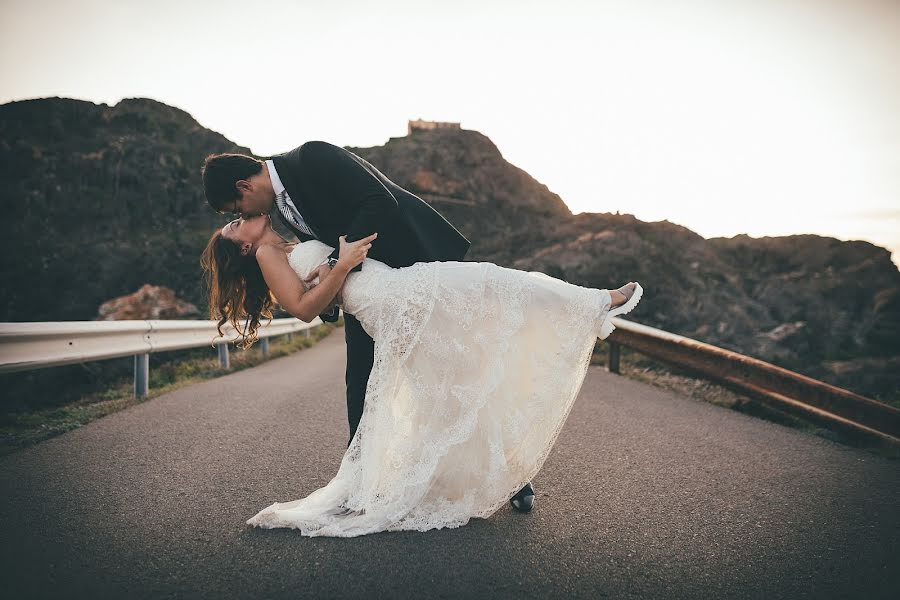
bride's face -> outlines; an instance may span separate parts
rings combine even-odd
[[[241,249],[242,254],[247,254],[255,251],[258,247],[260,242],[271,227],[270,216],[266,214],[249,217],[243,217],[232,221],[222,228],[222,237],[232,241],[238,245]]]

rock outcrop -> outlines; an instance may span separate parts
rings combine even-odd
[[[164,286],[157,286],[146,284],[132,294],[111,299],[101,304],[98,310],[98,315],[95,320],[109,321],[118,320],[151,319],[171,320],[180,319],[201,319],[201,313],[195,305],[177,298],[174,291]]]

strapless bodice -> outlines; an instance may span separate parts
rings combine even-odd
[[[341,294],[343,302],[339,305],[343,311],[357,316],[373,303],[374,298],[369,292],[377,288],[375,279],[383,283],[385,278],[397,270],[376,259],[364,258],[361,271],[354,271],[348,274],[341,290]],[[288,262],[301,279],[305,290],[310,289],[311,285],[318,283],[318,277],[308,283],[302,280],[318,266],[325,263],[335,248],[316,239],[312,239],[297,244],[288,256]]]

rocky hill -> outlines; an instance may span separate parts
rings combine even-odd
[[[105,300],[134,292],[147,282],[172,288],[178,296],[198,304],[198,250],[221,219],[205,203],[199,172],[204,157],[211,152],[251,152],[202,127],[186,112],[149,99],[126,99],[113,106],[63,98],[49,98],[8,103],[0,107],[0,174],[6,185],[0,187],[0,201],[7,208],[0,229],[13,250],[2,254],[0,262],[6,283],[0,292],[0,321],[91,320]]]
[[[669,221],[643,222],[628,214],[595,213],[572,215],[560,197],[503,158],[496,146],[480,132],[463,130],[419,130],[372,148],[349,147],[398,183],[431,203],[474,243],[466,258],[546,273],[582,285],[614,288],[630,280],[639,280],[647,291],[634,320],[755,356],[874,397],[896,397],[900,380],[900,275],[887,250],[865,242],[846,242],[819,236],[705,238]],[[12,249],[0,259],[7,284],[0,292],[0,319],[8,321],[92,319],[103,301],[133,292],[146,283],[170,287],[178,297],[205,309],[198,256],[212,229],[225,221],[206,206],[199,174],[203,159],[209,152],[252,152],[199,125],[188,113],[150,99],[127,99],[113,106],[61,98],[19,101],[0,106],[0,168],[7,183],[0,193],[8,212],[1,229]]]

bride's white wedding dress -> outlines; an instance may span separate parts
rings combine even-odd
[[[611,297],[607,290],[577,286],[540,273],[515,270],[484,262],[425,262],[398,269],[366,257],[361,270],[348,275],[342,291],[344,311],[355,316],[374,341],[374,364],[368,381],[362,418],[333,480],[302,499],[271,504],[246,522],[254,526],[299,528],[304,535],[350,537],[381,531],[424,530],[465,525],[471,517],[487,518],[538,473],[554,443],[582,385],[597,337],[604,339],[613,331],[612,316],[632,310],[643,294],[639,285],[627,303],[610,311]],[[298,244],[288,257],[292,267],[302,278],[324,261],[334,248],[314,239]]]

